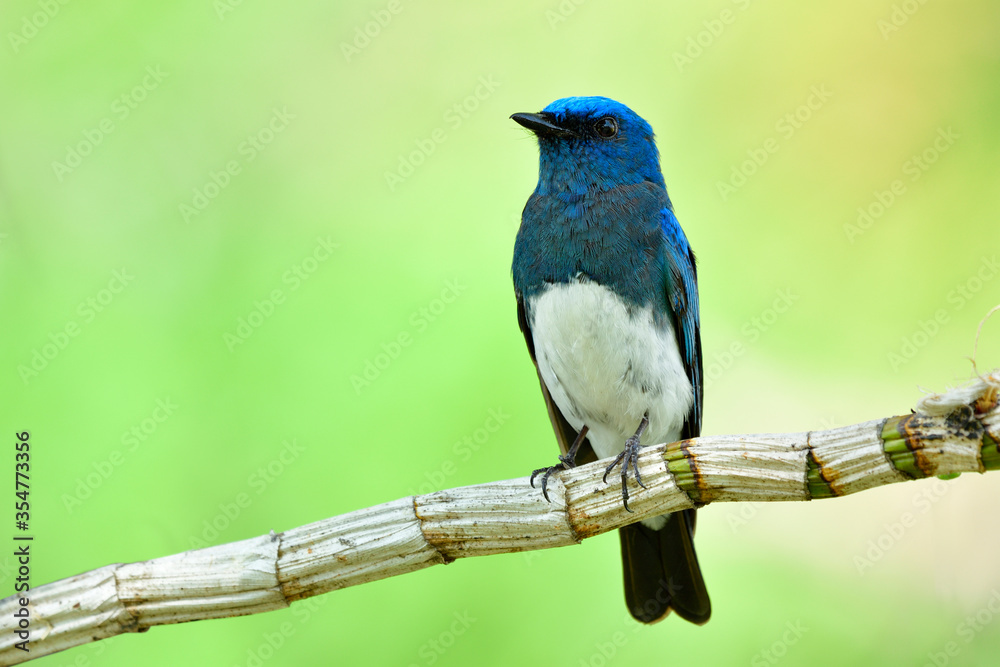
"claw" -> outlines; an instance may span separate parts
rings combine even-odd
[[[640,447],[639,448],[638,440],[636,440],[634,454],[631,458],[631,461],[637,483],[644,489],[646,488],[641,479],[641,475],[638,466],[639,451]]]
[[[534,481],[535,477],[540,473],[544,472],[541,483],[541,490],[546,501],[551,502],[547,494],[547,482],[550,476],[555,472],[575,465],[571,463],[568,467],[562,456],[560,456],[561,463],[557,465],[534,470],[529,481],[532,487],[535,488]]]
[[[534,481],[537,475],[544,472],[541,483],[541,490],[546,501],[551,502],[547,494],[547,482],[549,478],[554,472],[575,467],[575,458],[580,446],[589,428],[585,424],[581,429],[568,452],[559,456],[560,463],[556,465],[537,469],[533,471],[529,480],[530,485],[535,488]]]
[[[614,468],[621,462],[625,455],[625,449],[619,454],[617,455],[610,465],[606,467],[603,478],[603,482],[606,483],[607,481],[607,476],[611,471]]]
[[[622,466],[621,474],[623,505],[627,512],[632,512],[628,504],[629,494],[627,485],[628,469],[632,467],[637,483],[644,489],[648,488],[642,482],[638,464],[639,453],[641,449],[639,442],[642,434],[648,426],[648,412],[643,417],[634,435],[627,439],[623,450],[605,470],[603,480],[606,484],[608,475],[620,462]]]
[[[632,511],[628,505],[628,501],[629,495],[627,487],[627,476],[624,472],[621,476],[622,480],[622,486],[623,506],[627,512],[632,513]],[[623,465],[623,470],[627,469]]]

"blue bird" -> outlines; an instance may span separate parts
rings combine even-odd
[[[631,466],[637,485],[642,486],[637,462],[640,446],[699,436],[702,422],[702,367],[695,259],[667,193],[651,126],[626,106],[605,97],[571,97],[555,101],[539,113],[516,113],[510,118],[536,134],[540,152],[539,180],[525,207],[515,244],[512,269],[519,323],[538,374],[543,395],[562,455],[557,465],[534,471],[531,482],[541,473],[543,494],[549,475],[582,462],[617,456],[604,475],[620,464],[623,502],[628,510],[628,471]],[[620,529],[626,603],[631,615],[643,623],[657,623],[673,609],[686,621],[707,623],[712,610],[693,545],[695,510],[687,510],[638,522]]]

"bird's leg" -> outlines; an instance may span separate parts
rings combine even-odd
[[[529,481],[534,489],[534,479],[540,473],[544,472],[542,479],[541,486],[545,499],[550,502],[547,493],[547,480],[555,471],[576,467],[575,458],[589,428],[585,424],[581,429],[567,453],[558,456],[560,463],[554,466],[546,467],[534,470]]]
[[[632,466],[637,482],[642,488],[646,488],[642,482],[638,466],[638,458],[641,447],[639,443],[642,434],[649,425],[648,410],[644,415],[634,435],[628,438],[622,451],[606,469],[603,478],[604,482],[607,482],[607,476],[620,462],[622,465],[621,476],[623,503],[626,510],[630,512],[632,511],[628,506],[629,495],[627,485],[628,467]]]

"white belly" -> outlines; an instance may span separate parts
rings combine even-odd
[[[585,423],[589,428],[588,438],[598,457],[605,458],[622,451],[626,439],[635,433],[644,414],[649,414],[649,426],[641,439],[644,445],[675,441],[679,438],[683,423],[693,404],[693,388],[687,377],[670,321],[655,323],[651,308],[630,308],[611,290],[585,279],[567,284],[555,284],[530,300],[529,310],[535,353],[541,375],[553,399],[571,425],[579,431]]]

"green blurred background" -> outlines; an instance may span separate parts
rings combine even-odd
[[[589,2],[505,3],[341,2],[269,6],[253,2],[72,3],[17,1],[3,3],[0,66],[0,290],[3,429],[33,434],[34,585],[115,562],[137,561],[277,531],[415,493],[514,477],[555,460],[556,446],[516,320],[509,266],[520,210],[536,182],[537,152],[533,138],[507,118],[567,95],[604,94],[629,104],[657,130],[666,182],[699,261],[708,434],[824,428],[906,412],[926,388],[938,390],[968,379],[975,327],[1000,296],[996,251],[1000,237],[1000,5],[994,2]],[[818,504],[712,505],[700,514],[697,546],[715,606],[712,622],[699,628],[674,619],[647,629],[628,620],[622,599],[617,537],[609,535],[573,548],[468,560],[333,593],[277,613],[155,629],[47,657],[45,665],[603,664],[983,664],[1000,650],[1000,520],[995,513],[998,478],[966,475],[954,481],[912,483]],[[1000,320],[986,325],[978,356],[982,370],[1000,364]],[[0,591],[12,593],[11,556],[0,556]],[[893,526],[908,512],[916,518],[902,533]]]

